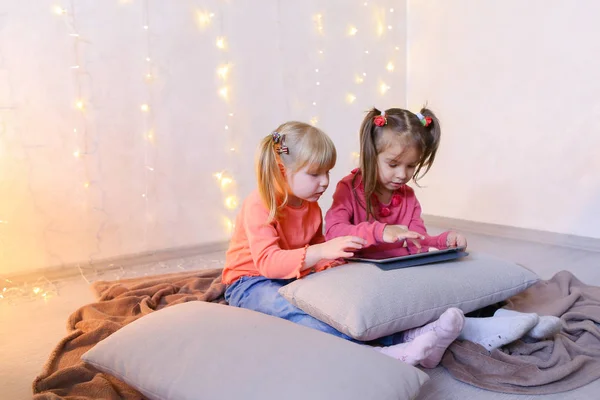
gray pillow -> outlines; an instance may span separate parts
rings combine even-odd
[[[437,318],[449,307],[458,307],[466,313],[504,300],[526,289],[539,279],[536,274],[514,263],[481,253],[476,253],[459,260],[387,271],[380,270],[377,266],[367,263],[352,263],[307,276],[281,288],[279,293],[298,308],[353,338],[360,340],[371,340],[423,325]]]
[[[129,324],[102,341],[82,356],[83,360],[103,372],[111,374],[139,391],[150,399],[196,400],[200,399],[243,400],[316,400],[413,399],[428,379],[426,374],[414,367],[384,355],[371,348],[348,341],[268,315],[234,307],[202,302],[188,302],[158,311]]]

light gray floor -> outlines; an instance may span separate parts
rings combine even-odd
[[[66,332],[65,327],[68,316],[79,307],[94,300],[87,281],[81,278],[56,283],[59,294],[45,301],[37,300],[12,304],[0,303],[0,399],[5,400],[19,400],[31,398],[31,384],[54,347]],[[517,262],[531,269],[544,279],[548,279],[561,270],[569,270],[583,282],[600,286],[600,253],[556,247],[489,236],[467,234],[470,250],[490,253]],[[600,398],[600,380],[583,388],[562,394],[542,396],[529,396],[509,395],[481,390],[454,380],[442,367],[427,371],[431,376],[417,400],[514,399],[580,400]],[[224,253],[217,253],[133,268],[102,273],[83,271],[87,280],[108,280],[202,268],[222,267]]]

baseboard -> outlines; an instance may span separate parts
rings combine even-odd
[[[527,241],[549,245],[566,247],[580,249],[597,252],[600,252],[600,239],[531,229],[465,220],[431,215],[422,215],[426,224],[446,229],[454,229],[460,231]]]
[[[41,277],[53,281],[70,278],[81,274],[80,268],[84,270],[92,268],[96,271],[108,271],[143,264],[165,261],[173,259],[189,257],[221,251],[225,251],[228,246],[228,241],[215,242],[197,245],[179,247],[146,252],[131,254],[109,258],[101,259],[90,262],[84,262],[68,264],[34,270],[26,273],[4,276],[16,285],[18,285],[28,282],[33,282]]]

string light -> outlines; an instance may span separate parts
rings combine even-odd
[[[226,87],[224,87],[219,90],[219,95],[226,100],[228,99],[228,88]]]
[[[77,151],[74,151],[73,156],[76,158],[80,158],[81,156],[81,154],[79,150],[75,150]]]
[[[218,66],[217,73],[218,75],[221,79],[226,80],[229,70],[230,67],[228,63],[227,65],[223,65],[219,67]]]
[[[65,15],[67,12],[67,10],[60,6],[54,6],[54,8],[53,9],[55,14],[60,15]]]
[[[386,68],[387,70],[391,72],[394,71],[394,66],[393,61],[392,63],[391,61],[387,63]]]
[[[148,112],[150,108],[148,104],[142,104],[140,107],[141,111],[144,112]]]
[[[315,22],[316,28],[318,33],[322,35],[323,33],[323,18],[322,14],[318,14],[314,16],[313,17],[313,21]]]
[[[84,100],[78,100],[75,104],[76,108],[82,111],[84,110],[85,106],[84,102],[82,101]]]
[[[358,30],[356,27],[352,26],[350,26],[348,30],[348,34],[351,36],[357,35],[355,34],[359,31]]]
[[[205,28],[209,25],[210,25],[211,21],[214,16],[214,13],[210,13],[201,11],[197,11],[197,20],[201,28]]]
[[[232,195],[233,196],[228,196],[225,200],[225,205],[228,209],[232,210],[236,209],[238,205],[238,201],[236,196]]]
[[[388,25],[388,30],[392,30],[392,25]]]
[[[355,78],[355,82],[358,84],[360,84],[364,82],[364,78],[362,76],[358,75],[356,75]]]
[[[381,94],[385,94],[390,88],[391,87],[384,83],[381,83],[379,89]]]
[[[394,12],[394,9],[392,8],[390,8],[389,12],[392,13]]]
[[[318,118],[315,116],[316,117],[312,117],[309,122],[310,122],[311,125],[316,126],[318,122]]]
[[[356,100],[356,96],[354,94],[350,93],[346,95],[346,101],[350,104],[351,104]]]
[[[226,45],[226,42],[224,37],[218,37],[216,41],[216,46],[220,49],[225,49]]]

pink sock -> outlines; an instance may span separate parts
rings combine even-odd
[[[462,310],[455,308],[450,308],[441,315],[439,319],[422,327],[409,330],[404,333],[404,338],[405,342],[415,340],[421,335],[432,331],[436,333],[437,339],[434,348],[430,354],[419,363],[426,368],[433,368],[437,366],[441,360],[446,349],[459,335],[463,328],[465,319]]]
[[[409,343],[402,343],[390,346],[378,348],[377,349],[382,353],[412,365],[416,365],[426,359],[435,348],[436,343],[439,341],[435,332],[431,331],[417,337]]]

